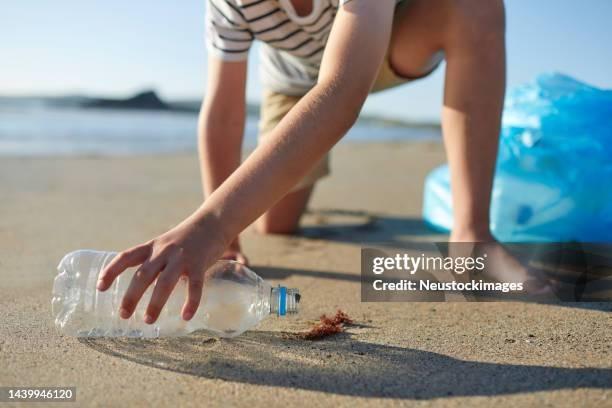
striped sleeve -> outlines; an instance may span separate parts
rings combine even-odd
[[[339,0],[340,1],[340,5],[343,5],[351,1],[352,0]],[[396,0],[395,2],[396,4],[404,0]],[[336,1],[337,2],[338,0],[332,0],[332,2]]]
[[[208,51],[223,60],[230,61],[241,61],[246,59],[254,37],[250,29],[239,8],[230,0],[207,0],[206,21],[206,42]]]

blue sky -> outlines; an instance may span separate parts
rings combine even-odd
[[[79,93],[125,96],[144,88],[155,88],[166,98],[193,98],[203,95],[206,72],[206,56],[203,29],[205,0],[185,0],[178,2],[151,0],[94,0],[88,1],[66,0],[21,0],[3,3],[0,15],[0,94],[56,94]],[[508,70],[510,86],[530,80],[540,72],[561,71],[600,87],[612,88],[612,23],[612,0],[507,0],[508,28]],[[364,109],[368,112],[409,119],[438,119],[443,83],[443,69],[425,80],[370,97]],[[257,101],[261,91],[257,67],[257,53],[252,50],[249,66],[248,100]]]

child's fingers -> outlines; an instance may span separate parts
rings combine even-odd
[[[191,319],[195,314],[199,306],[202,294],[203,284],[203,280],[200,273],[196,276],[189,276],[188,291],[187,299],[183,307],[182,314],[183,319],[187,321]]]
[[[124,251],[118,254],[100,274],[97,285],[97,289],[103,291],[108,289],[117,276],[123,272],[127,268],[139,265],[146,261],[150,254],[151,248],[149,244],[143,244]]]
[[[165,268],[159,275],[145,315],[145,323],[150,324],[154,323],[157,319],[162,309],[167,301],[183,271],[181,256],[173,256],[168,261]]]
[[[156,260],[150,261],[145,261],[139,269],[135,273],[128,288],[125,293],[121,303],[120,316],[125,319],[129,318],[133,313],[137,305],[141,299],[144,293],[159,273],[163,268],[164,264],[163,258],[157,258]]]

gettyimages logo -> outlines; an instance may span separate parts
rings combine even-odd
[[[525,300],[602,301],[612,299],[612,259],[608,254],[612,254],[611,248],[602,248],[603,244],[509,244],[487,243],[420,243],[412,250],[386,250],[371,248],[362,248],[362,301],[468,301]]]
[[[393,257],[378,256],[373,259],[373,265],[372,272],[375,274],[381,274],[387,270],[403,270],[407,271],[411,274],[415,274],[418,270],[440,270],[453,271],[458,274],[462,274],[467,271],[481,271],[485,269],[485,262],[487,255],[486,253],[481,256],[475,257],[459,257],[425,256],[425,253],[418,256],[411,256],[407,254],[397,254]]]

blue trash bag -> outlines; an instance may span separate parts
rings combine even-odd
[[[508,242],[612,242],[612,91],[598,89],[561,74],[543,74],[531,83],[515,88],[509,92],[505,104],[499,150],[491,204],[491,230],[498,240]],[[449,231],[453,224],[449,171],[446,165],[431,171],[425,182],[423,215],[426,222],[436,230]]]

